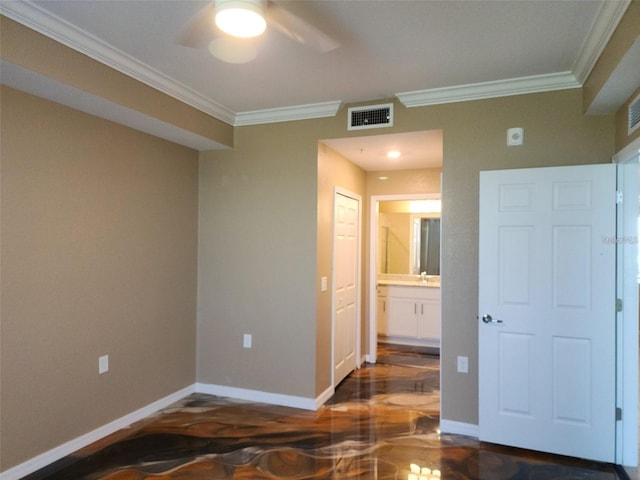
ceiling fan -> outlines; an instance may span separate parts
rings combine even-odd
[[[207,47],[212,55],[221,60],[230,63],[245,63],[254,59],[257,54],[257,39],[267,26],[275,29],[294,41],[322,53],[326,53],[339,47],[339,43],[312,24],[272,0],[215,0],[198,12],[191,20],[178,38],[178,43],[184,46],[195,48]],[[228,25],[223,23],[225,19],[233,21]],[[253,31],[246,31],[251,27],[255,27]],[[238,15],[237,19],[233,20],[233,15]]]

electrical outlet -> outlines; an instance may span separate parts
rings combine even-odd
[[[99,374],[103,374],[109,371],[109,355],[104,355],[99,357],[99,362],[98,368]]]
[[[252,348],[252,335],[250,334],[244,334],[243,337],[243,347],[248,349]]]
[[[466,356],[458,356],[457,359],[457,372],[460,373],[468,373],[469,369],[468,357]]]

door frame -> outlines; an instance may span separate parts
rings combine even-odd
[[[358,235],[357,255],[356,298],[356,332],[355,336],[356,368],[360,368],[362,362],[361,358],[362,332],[362,239],[362,197],[355,193],[339,186],[334,186],[333,197],[332,230],[332,268],[331,291],[331,385],[335,392],[337,386],[335,383],[335,333],[335,268],[336,264],[335,245],[335,225],[336,219],[335,215],[337,194],[358,201],[358,223],[357,227]]]
[[[617,320],[618,328],[616,339],[618,366],[616,370],[617,398],[617,407],[623,410],[622,420],[616,434],[616,464],[634,467],[638,466],[638,347],[639,321],[636,309],[623,309]],[[632,163],[640,153],[640,137],[619,152],[613,158],[613,163],[622,165]],[[617,297],[625,299],[619,289],[621,284],[622,266],[625,260],[623,247],[622,243],[617,243],[617,276],[618,280]],[[618,229],[620,229],[623,221],[622,215],[618,215]],[[623,188],[619,184],[618,189]]]
[[[378,239],[378,224],[379,202],[384,201],[394,201],[417,200],[442,199],[442,193],[415,194],[401,194],[373,195],[370,197],[369,246],[369,283],[368,287],[369,299],[369,312],[366,324],[368,333],[368,344],[366,360],[369,363],[375,364],[377,360],[377,303]]]

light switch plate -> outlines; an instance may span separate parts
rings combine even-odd
[[[458,356],[457,359],[457,372],[460,373],[468,373],[468,367],[469,369],[468,361],[468,357],[464,356]]]
[[[252,335],[250,334],[244,334],[243,337],[243,347],[248,349],[252,348]]]
[[[321,278],[321,291],[323,292],[327,290],[327,278],[328,277],[324,276],[322,277]]]
[[[104,355],[99,357],[99,374],[103,374],[109,371],[109,355]]]

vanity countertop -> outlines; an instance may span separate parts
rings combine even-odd
[[[406,275],[380,274],[376,284],[390,286],[388,285],[407,286],[419,287],[436,288],[440,288],[440,280],[439,276],[428,276],[425,282],[419,275]]]
[[[430,288],[440,288],[440,283],[438,282],[406,281],[396,280],[378,280],[378,285],[392,286],[390,285],[402,286],[423,287]]]

